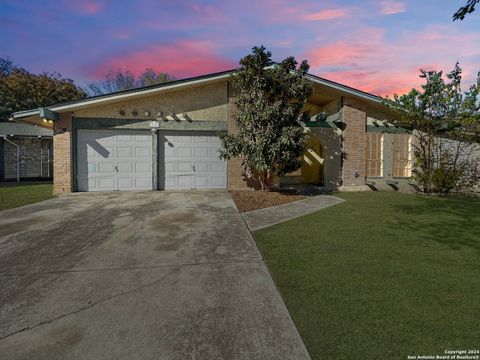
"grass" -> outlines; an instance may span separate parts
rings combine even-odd
[[[49,199],[53,197],[52,192],[52,184],[37,184],[35,185],[26,185],[12,186],[0,187],[0,211],[3,210],[17,207],[37,202]]]
[[[255,232],[254,236],[295,323],[313,359],[406,359],[410,354],[427,355],[444,354],[445,349],[479,349],[480,334],[480,198],[443,198],[381,192],[369,193],[346,193],[338,195],[348,201],[334,207]]]

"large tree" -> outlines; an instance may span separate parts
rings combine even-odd
[[[480,0],[468,0],[465,6],[459,8],[459,10],[453,15],[453,19],[454,21],[459,19],[462,20],[464,19],[466,15],[475,11],[475,7],[479,2],[480,4]]]
[[[129,70],[124,71],[120,69],[116,70],[109,70],[105,76],[105,79],[97,82],[90,83],[88,86],[89,93],[92,95],[100,95],[105,94],[138,88],[146,86],[154,85],[174,80],[174,76],[162,72],[158,72],[148,67],[144,72],[137,76]]]
[[[270,188],[274,176],[282,176],[301,167],[301,156],[305,150],[305,133],[298,120],[306,120],[308,116],[303,111],[304,105],[311,93],[312,89],[306,77],[309,67],[308,63],[304,61],[299,65],[293,57],[289,57],[277,64],[273,63],[271,57],[271,52],[261,46],[252,48],[252,53],[240,59],[240,67],[232,77],[235,94],[235,103],[237,112],[235,119],[238,130],[238,134],[227,134],[222,137],[223,145],[221,152],[222,158],[227,159],[234,157],[244,158],[243,165],[247,173],[260,183],[262,189],[266,190]]]
[[[386,103],[397,116],[399,123],[412,129],[414,136],[413,144],[414,161],[412,173],[414,178],[423,191],[429,193],[434,192],[447,193],[453,190],[467,190],[479,183],[479,158],[475,154],[478,150],[478,142],[480,138],[480,72],[475,83],[464,93],[461,88],[462,72],[458,62],[453,70],[448,75],[446,81],[441,71],[421,71],[420,77],[426,80],[421,90],[412,89],[407,95],[394,95],[393,99],[386,99]]]
[[[10,59],[0,59],[0,121],[7,121],[11,114],[16,111],[41,107],[63,102],[77,100],[86,97],[86,92],[82,89],[74,84],[73,80],[64,78],[59,74],[53,73],[32,74],[26,70],[15,66]]]

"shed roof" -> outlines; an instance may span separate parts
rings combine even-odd
[[[0,122],[0,135],[26,136],[38,136],[53,137],[53,130],[39,126],[22,123]]]

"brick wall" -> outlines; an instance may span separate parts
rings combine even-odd
[[[73,191],[72,184],[72,148],[71,138],[72,140],[71,131],[71,113],[62,113],[59,121],[54,122],[53,150],[54,166],[54,193],[56,194],[67,193]]]
[[[77,110],[74,114],[76,118],[86,117],[95,118],[154,120],[160,111],[165,119],[173,113],[181,115],[185,114],[191,120],[225,121],[225,115],[227,107],[226,90],[226,81],[214,84],[207,84],[199,87],[191,88],[185,88],[173,91],[159,93],[139,98],[126,99],[119,101],[108,103],[102,103]],[[147,111],[150,115],[144,116]],[[123,111],[123,115],[119,112]]]
[[[365,167],[366,159],[365,143],[366,145],[366,109],[363,104],[353,99],[347,98],[344,100],[343,113],[344,127],[343,137],[344,153],[345,153],[343,165],[343,181],[342,186],[356,186],[365,184],[366,171]]]

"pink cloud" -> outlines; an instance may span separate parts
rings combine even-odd
[[[380,10],[381,14],[386,15],[391,15],[405,12],[406,10],[406,5],[405,3],[401,1],[389,0],[385,0],[380,2]]]
[[[303,1],[275,0],[264,0],[260,1],[247,1],[241,2],[237,10],[243,12],[250,12],[254,14],[268,14],[268,16],[263,16],[261,21],[273,24],[295,24],[296,27],[303,26],[298,22],[309,22],[334,20],[346,17],[352,13],[353,7],[342,6],[325,8],[319,1]]]
[[[84,14],[90,15],[94,15],[100,13],[103,9],[103,4],[97,1],[89,0],[76,0],[69,3],[70,8],[75,11]]]
[[[340,18],[345,17],[348,13],[346,9],[342,8],[337,8],[335,9],[328,9],[316,12],[311,13],[307,13],[303,15],[303,19],[309,21],[320,21],[331,20]]]
[[[234,68],[237,64],[229,59],[216,55],[214,48],[211,43],[200,41],[182,40],[174,43],[152,45],[141,49],[107,59],[93,69],[90,74],[93,79],[102,79],[110,69],[114,70],[119,69],[128,70],[138,74],[142,72],[147,68],[152,68],[157,71],[165,72],[173,75],[178,78],[182,78],[206,74]]]
[[[394,42],[386,38],[385,30],[376,28],[364,28],[352,35],[334,42],[325,44],[308,51],[305,55],[312,67],[312,72],[329,79],[366,91],[382,95],[405,92],[414,87],[418,88],[423,81],[418,77],[420,68],[428,70],[443,70],[448,73],[453,67],[455,62],[459,59],[464,70],[464,77],[467,84],[472,82],[478,66],[477,60],[480,55],[480,50],[476,45],[480,40],[480,34],[461,34],[456,31],[447,31],[442,27],[431,27],[422,32],[416,33],[409,31],[402,34],[399,39]],[[422,46],[412,46],[412,44],[422,44]]]

